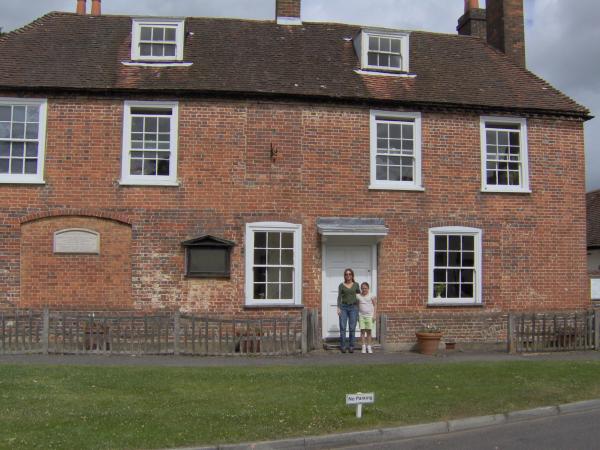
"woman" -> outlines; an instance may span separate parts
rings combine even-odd
[[[340,348],[342,353],[350,352],[354,353],[355,332],[358,316],[358,300],[356,295],[361,292],[358,284],[354,279],[354,271],[349,268],[344,270],[344,282],[340,284],[338,288],[337,309],[339,318],[340,340]],[[349,340],[348,345],[346,342],[346,330],[348,330]]]

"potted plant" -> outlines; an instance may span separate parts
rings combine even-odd
[[[445,289],[445,285],[440,283],[434,285],[434,292],[435,298],[442,298],[442,294],[444,293]]]
[[[434,326],[430,325],[424,325],[416,331],[417,343],[417,349],[420,353],[428,355],[432,355],[436,353],[438,349],[442,336],[442,333],[440,329]]]

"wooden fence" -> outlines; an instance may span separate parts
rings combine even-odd
[[[289,355],[307,352],[317,347],[317,310],[304,310],[301,315],[266,318],[221,318],[174,313],[156,313],[148,314],[133,312],[64,312],[45,309],[38,311],[0,311],[0,354],[42,353],[47,354],[123,354],[167,355],[171,354],[194,355]]]
[[[600,350],[599,332],[600,318],[600,310],[590,310],[578,313],[547,313],[509,314],[508,333],[508,349],[510,353],[521,352],[548,352],[594,350]]]

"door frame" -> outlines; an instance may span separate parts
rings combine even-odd
[[[327,305],[326,296],[327,292],[326,287],[326,269],[325,267],[328,247],[344,247],[367,246],[371,246],[371,281],[370,292],[377,297],[378,273],[378,240],[374,239],[370,236],[337,236],[334,238],[322,239],[321,252],[322,261],[321,276],[322,280],[321,293],[321,334],[323,339],[334,338],[328,334],[326,323]]]

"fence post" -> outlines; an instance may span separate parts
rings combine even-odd
[[[175,310],[173,319],[174,325],[174,355],[179,355],[179,350],[180,328],[180,310]]]
[[[302,322],[301,345],[301,350],[303,354],[307,353],[308,345],[308,341],[307,343],[308,338],[307,333],[308,335],[308,313],[307,309],[303,309],[302,312]]]
[[[42,350],[43,354],[49,354],[49,311],[48,307],[44,307],[43,311],[42,334],[41,338],[42,340]]]
[[[383,314],[381,314],[379,320],[380,320],[379,339],[382,350],[385,350],[386,345],[387,329],[387,315]]]
[[[594,347],[596,351],[600,351],[600,309],[594,309]]]
[[[515,315],[511,313],[508,314],[507,337],[507,349],[508,353],[516,353],[515,342]]]

